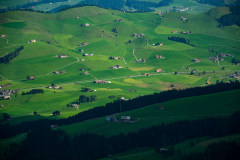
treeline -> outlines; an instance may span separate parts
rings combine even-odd
[[[190,139],[202,137],[214,137],[223,136],[240,133],[240,123],[235,123],[240,121],[240,112],[238,112],[226,118],[208,118],[190,121],[180,121],[168,124],[164,124],[143,129],[139,131],[126,134],[121,134],[117,136],[107,137],[93,134],[83,133],[73,138],[73,139],[62,130],[51,130],[50,127],[41,127],[31,131],[27,136],[28,137],[19,144],[13,144],[5,153],[5,159],[10,160],[17,160],[21,159],[28,160],[40,160],[44,159],[59,160],[63,160],[67,159],[72,160],[78,159],[91,160],[105,157],[109,155],[113,155],[137,148],[146,147],[160,148],[161,147],[170,146]],[[240,147],[235,145],[223,145],[229,149],[236,151]],[[218,147],[207,148],[211,151],[222,151],[217,149]],[[217,152],[214,154],[224,154]],[[209,154],[214,152],[210,152]]]
[[[199,3],[212,5],[217,6],[225,6],[226,4],[225,5],[225,0],[194,0]]]
[[[173,37],[168,37],[168,40],[179,42],[184,43],[193,47],[197,47],[195,45],[191,44],[190,43],[189,39],[183,38],[185,37],[181,37],[171,36]]]
[[[79,4],[71,6],[59,6],[59,7],[52,10],[51,12],[57,12],[69,9],[69,8],[73,8],[85,6],[97,6],[102,8],[118,10],[125,10],[125,6],[127,6],[131,9],[134,9],[138,11],[136,12],[147,12],[154,11],[150,8],[155,8],[163,6],[167,6],[175,1],[173,0],[163,0],[158,3],[150,2],[146,1],[134,0],[96,0],[84,0],[79,3]]]
[[[240,59],[238,58],[233,57],[235,58],[232,59],[232,63],[236,64],[240,63]]]
[[[44,120],[24,122],[18,125],[11,126],[7,124],[0,125],[1,132],[0,133],[0,138],[4,138],[14,136],[21,133],[37,128],[41,126],[46,126],[54,124],[61,125],[65,125],[80,122],[91,119],[104,116],[115,114],[120,112],[120,104],[121,106],[121,111],[124,112],[144,107],[150,105],[167,101],[179,98],[197,96],[209,94],[226,91],[240,89],[240,85],[239,81],[232,81],[229,83],[222,83],[222,82],[215,84],[202,87],[189,88],[181,90],[177,90],[175,89],[152,94],[153,95],[148,95],[142,96],[126,101],[120,100],[110,103],[109,103],[104,106],[96,107],[86,111],[84,111],[74,116],[65,119],[53,120]]]
[[[31,11],[40,12],[44,12],[42,11],[36,11],[32,9],[31,8],[31,7],[43,4],[46,4],[58,2],[64,2],[69,0],[40,0],[42,1],[30,2],[22,5],[18,5],[13,7],[9,7],[2,9],[0,9],[0,13],[3,13],[9,11],[14,11],[18,10]]]
[[[240,158],[240,146],[235,142],[224,142],[224,141],[222,142],[215,143],[208,145],[208,146],[204,153],[192,153],[188,155],[183,156],[181,159],[182,160],[235,160]]]
[[[27,92],[22,92],[22,95],[37,94],[38,93],[44,93],[43,89],[32,89],[31,91]]]
[[[230,26],[235,24],[236,25],[240,26],[240,5],[236,5],[238,6],[230,6],[230,12],[232,13],[225,15],[224,15],[218,19],[218,21],[220,24],[220,26]]]
[[[16,49],[14,49],[16,50],[12,52],[7,54],[8,55],[6,55],[2,57],[0,57],[0,63],[8,63],[13,59],[19,55],[21,50],[22,50],[25,48],[22,46],[20,47]]]

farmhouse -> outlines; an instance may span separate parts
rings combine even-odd
[[[193,59],[193,61],[197,63],[202,61],[199,59]]]
[[[165,58],[161,55],[156,55],[156,57],[155,55],[156,59],[162,58],[160,59]]]
[[[114,20],[114,22],[123,22],[123,19],[116,19],[118,20]]]
[[[109,81],[101,80],[97,80],[93,82],[99,84],[112,83]]]
[[[67,58],[68,56],[64,54],[65,55],[60,55],[57,57],[62,58]]]
[[[145,36],[145,34],[143,33],[141,33],[140,36]]]
[[[87,75],[90,73],[87,71],[86,71],[82,74]]]
[[[121,116],[120,119],[122,121],[130,121],[131,120],[131,116]]]
[[[140,62],[146,62],[146,60],[142,59],[137,60],[135,61],[139,63]]]
[[[172,33],[179,33],[179,31],[172,31]]]
[[[36,78],[33,76],[29,77],[28,76],[27,80],[34,80]]]
[[[156,69],[156,72],[162,72],[162,69]]]
[[[112,67],[109,68],[111,69],[115,69],[124,68],[120,65],[116,65]]]
[[[61,74],[66,74],[68,72],[64,71],[60,71]]]
[[[186,32],[182,32],[182,34],[191,34],[191,31],[184,31]]]
[[[79,107],[79,105],[77,104],[72,104],[71,107],[76,108],[78,109]]]
[[[59,71],[54,71],[53,73],[55,74],[59,74]]]
[[[9,91],[1,91],[0,94],[0,98],[3,99],[11,99],[11,97],[9,97],[13,94]]]
[[[161,17],[162,13],[163,12],[158,12],[158,16],[159,14]]]
[[[154,46],[163,46],[165,44],[163,43],[158,42],[154,44],[152,45]]]
[[[3,38],[7,37],[7,35],[1,35],[1,38]]]
[[[218,57],[210,57],[207,59],[212,60],[215,62],[219,61],[218,60]]]
[[[185,69],[189,70],[192,68],[188,67]]]
[[[93,56],[93,53],[90,53],[89,56]]]
[[[109,59],[117,60],[121,58],[119,57],[115,56],[113,57],[109,57]]]
[[[150,74],[148,73],[143,73],[144,76],[150,76]]]
[[[83,49],[79,49],[79,50],[82,54],[84,51]]]
[[[86,23],[81,25],[85,27],[87,27],[91,25],[87,23]]]
[[[34,38],[33,40],[27,41],[27,43],[33,43],[37,42]]]
[[[135,33],[131,36],[136,37],[139,35]]]
[[[178,19],[184,21],[188,19],[183,16],[182,16]]]
[[[89,44],[87,42],[83,42],[82,45],[83,46],[87,46]]]

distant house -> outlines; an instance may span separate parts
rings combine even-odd
[[[27,41],[27,43],[33,43],[37,42],[34,38],[33,40]]]
[[[178,19],[184,21],[188,19],[183,16],[182,16]]]
[[[120,65],[116,65],[114,66],[109,68],[112,69],[117,69],[124,68]]]
[[[143,33],[141,33],[140,36],[145,36],[145,34]]]
[[[184,31],[186,32],[181,32],[184,34],[191,34],[191,31]]]
[[[53,73],[55,74],[59,74],[59,71],[54,71]]]
[[[162,13],[163,12],[158,12],[158,16],[159,14],[161,17]]]
[[[29,80],[34,80],[35,78],[36,77],[32,76],[27,79]]]
[[[78,15],[76,18],[77,19],[79,19]]]
[[[143,73],[144,76],[150,76],[150,74],[148,73]]]
[[[81,61],[85,61],[85,59],[81,59]]]
[[[89,56],[89,54],[85,53],[87,54],[83,54],[83,56]]]
[[[165,43],[158,42],[152,45],[155,46],[163,46],[164,44]]]
[[[131,120],[131,116],[122,116],[121,115],[120,120],[126,121],[127,119],[127,121]]]
[[[82,45],[83,46],[87,46],[89,44],[87,42],[83,42]]]
[[[99,84],[112,83],[109,81],[101,80],[97,80],[93,82]]]
[[[91,25],[87,23],[81,25],[87,27]]]
[[[202,61],[199,59],[193,59],[193,61],[197,63]]]
[[[117,60],[121,58],[119,57],[115,56],[113,57],[109,57],[109,59]]]
[[[160,59],[165,58],[161,55],[156,55],[156,57],[155,55],[156,59],[162,58]]]
[[[3,38],[7,37],[7,35],[1,35],[1,38]]]
[[[131,36],[136,37],[139,35],[135,33]]]
[[[162,72],[162,69],[156,69],[156,72]]]
[[[206,84],[210,84],[209,80],[208,82],[207,80]]]
[[[115,22],[123,22],[123,19],[117,19],[115,20],[113,21]]]
[[[140,62],[145,62],[147,61],[143,59],[139,59],[135,61],[139,63]]]
[[[13,94],[11,92],[7,91],[1,91],[0,94],[0,98],[3,99],[11,99],[11,97],[9,97]]]
[[[60,71],[61,74],[66,74],[68,72],[64,71]]]
[[[93,56],[93,53],[90,53],[89,56]]]
[[[172,31],[172,33],[179,33],[179,31]]]
[[[82,54],[84,51],[83,49],[79,49],[79,50]]]
[[[219,61],[218,60],[218,57],[210,57],[207,59],[212,60],[215,62]]]
[[[71,107],[76,108],[78,109],[79,107],[79,105],[77,104],[72,104]]]
[[[67,58],[68,56],[64,54],[62,55],[57,56],[60,58]]]
[[[188,67],[185,69],[189,70],[192,68]]]

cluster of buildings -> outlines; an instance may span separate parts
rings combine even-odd
[[[113,21],[115,22],[123,22],[123,19],[117,19],[115,20]]]
[[[239,71],[237,72],[236,72],[230,75],[230,78],[235,78],[240,79],[240,71]]]
[[[182,32],[178,31],[175,30],[170,33],[184,34],[191,34],[191,31],[186,31],[184,32],[180,31]]]
[[[62,87],[60,87],[57,85],[52,84],[52,85],[47,86],[48,89],[62,89]]]
[[[11,97],[9,96],[14,95],[21,90],[18,89],[16,90],[7,89],[5,90],[0,90],[0,99],[11,99]]]

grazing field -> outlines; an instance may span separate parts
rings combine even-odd
[[[0,63],[0,84],[12,83],[10,86],[3,89],[20,89],[19,93],[12,95],[10,100],[1,100],[0,104],[5,106],[0,109],[0,114],[6,112],[17,119],[27,119],[32,116],[33,112],[37,111],[45,118],[52,118],[51,113],[56,110],[60,110],[63,114],[57,118],[67,117],[90,108],[102,105],[122,97],[127,99],[173,88],[182,88],[206,85],[206,82],[214,83],[218,80],[228,81],[233,79],[228,76],[239,70],[239,66],[230,63],[233,57],[240,58],[240,38],[236,33],[240,31],[239,27],[234,26],[219,28],[216,19],[222,15],[230,12],[224,7],[214,9],[206,13],[196,14],[175,12],[164,14],[164,18],[154,12],[146,13],[127,13],[95,7],[80,7],[53,14],[40,13],[23,11],[13,11],[1,14],[0,31],[1,35],[8,35],[0,39],[0,56],[3,56],[21,46],[25,48],[8,64]],[[82,104],[78,110],[65,105],[76,102],[81,94],[86,95],[97,95],[97,101]],[[186,44],[168,40],[168,36],[177,36],[187,38],[195,47]],[[216,56],[215,52],[230,54],[232,57],[226,57],[217,63],[207,58]],[[20,94],[35,88],[44,88],[44,94],[26,95]],[[112,81],[108,84],[93,84],[94,80],[101,80]],[[60,86],[62,90],[45,88],[52,84]],[[89,87],[97,92],[82,92],[82,87]],[[171,33],[175,30],[181,32],[191,31],[191,34],[181,34]],[[109,69],[119,64],[123,68],[115,69]],[[35,80],[26,80],[28,76],[34,76]],[[182,16],[187,17],[186,21],[178,20]],[[54,74],[53,71],[63,72],[66,74]],[[193,62],[193,59],[201,59],[199,63]],[[36,42],[25,43],[35,38]],[[109,58],[114,56],[120,58],[115,60]],[[82,55],[93,53],[93,56],[84,56]],[[60,55],[66,55],[66,58],[60,58]],[[107,97],[112,95],[116,97],[112,99]],[[153,45],[157,43],[164,43],[161,45]],[[84,26],[85,22],[91,26]],[[119,19],[123,22],[114,22]],[[160,54],[162,58],[155,57]],[[190,76],[191,71],[196,72]],[[162,69],[158,74],[157,69]],[[89,74],[84,74],[87,70]],[[128,91],[132,89],[136,92]],[[214,53],[209,51],[213,49]]]
[[[188,120],[199,119],[207,117],[228,116],[235,112],[240,110],[240,106],[237,102],[239,98],[240,94],[239,90],[235,91],[225,92],[215,94],[207,95],[196,97],[183,98],[169,101],[161,104],[156,104],[142,108],[114,115],[118,119],[122,116],[131,116],[132,122],[127,123],[121,122],[107,122],[106,117],[98,118],[79,123],[68,125],[61,127],[65,132],[73,136],[78,134],[82,132],[86,132],[100,134],[107,136],[117,135],[121,133],[127,134],[129,132],[137,131],[143,128],[146,128],[164,123],[168,123],[175,122],[181,120]],[[159,108],[159,105],[163,107],[164,108]]]

